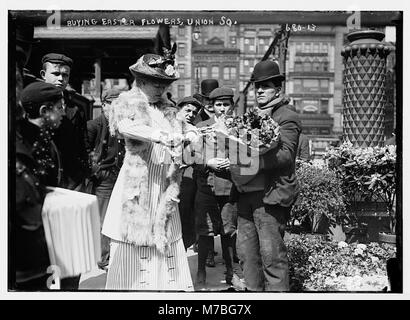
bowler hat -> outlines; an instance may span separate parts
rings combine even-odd
[[[149,53],[142,56],[138,59],[136,63],[129,67],[129,69],[134,76],[139,78],[140,77],[149,78],[162,81],[163,82],[170,82],[170,83],[179,79],[179,75],[174,66],[172,61],[165,57],[160,55],[154,54]]]
[[[70,58],[62,54],[54,53],[51,53],[44,55],[41,61],[43,65],[46,62],[62,64],[69,66],[71,69],[73,62],[74,61]]]
[[[111,89],[104,90],[101,96],[101,101],[104,102],[111,102],[119,96],[121,92],[120,90],[113,88]]]
[[[51,84],[41,81],[37,81],[30,84],[24,88],[21,94],[21,102],[25,110],[28,111],[32,110],[34,108],[39,108],[43,103],[50,102],[54,102],[59,100],[63,98],[63,93],[62,89],[58,87]]]
[[[179,100],[176,105],[180,108],[187,104],[191,104],[197,107],[197,108],[201,108],[202,106],[202,105],[197,99],[192,96],[187,96],[189,97],[185,97]]]
[[[279,66],[277,62],[270,60],[265,60],[260,62],[259,62],[255,65],[254,70],[251,77],[251,82],[259,82],[271,79],[273,80],[284,81],[286,77],[282,74],[280,74]]]
[[[209,96],[209,97],[211,100],[222,99],[232,99],[234,95],[234,93],[232,89],[227,87],[220,87],[222,88],[217,88],[212,91]]]
[[[202,97],[209,98],[210,93],[215,89],[219,87],[219,84],[217,80],[213,79],[206,79],[201,82],[201,92],[200,94]]]

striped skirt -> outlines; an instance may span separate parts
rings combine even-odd
[[[160,253],[155,247],[145,246],[136,246],[129,243],[116,241],[112,240],[110,256],[110,263],[107,276],[106,289],[111,290],[173,291],[192,291],[194,290],[186,253],[182,239],[181,238],[170,245],[170,250],[165,254]]]

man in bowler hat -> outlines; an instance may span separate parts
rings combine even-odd
[[[242,265],[247,289],[251,291],[289,291],[289,272],[287,250],[283,240],[284,236],[286,223],[290,216],[290,212],[298,193],[298,186],[295,174],[295,160],[301,126],[297,113],[287,107],[288,101],[281,91],[282,83],[285,79],[284,75],[280,74],[278,64],[274,61],[266,60],[256,64],[251,79],[254,85],[256,100],[256,111],[261,115],[267,114],[280,125],[280,141],[278,145],[259,156],[258,172],[246,183],[235,188],[238,205],[238,223],[237,248]]]
[[[57,146],[61,152],[64,171],[63,181],[61,186],[70,189],[77,189],[83,182],[85,178],[89,173],[89,169],[88,154],[86,149],[87,143],[87,136],[86,117],[85,112],[81,106],[77,106],[71,101],[69,92],[67,92],[73,60],[65,55],[57,53],[49,53],[42,57],[42,69],[39,73],[45,82],[52,84],[62,89],[64,94],[64,101],[65,116],[59,129],[56,131],[55,140]]]
[[[219,84],[217,80],[213,79],[206,79],[201,82],[201,93],[198,93],[193,96],[198,99],[203,105],[203,108],[199,111],[196,121],[195,119],[195,124],[199,123],[200,122],[205,121],[213,117],[214,113],[214,110],[213,105],[209,97],[210,93],[215,89],[219,87]]]

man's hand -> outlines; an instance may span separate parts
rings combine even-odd
[[[230,163],[229,159],[227,158],[213,158],[208,160],[206,165],[212,170],[218,172],[220,172],[229,169]]]

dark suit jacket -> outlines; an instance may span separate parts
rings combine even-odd
[[[297,157],[298,159],[307,160],[307,161],[310,160],[309,143],[309,141],[306,135],[302,134],[300,134],[298,146],[297,151]]]
[[[287,108],[285,103],[282,102],[265,111],[280,125],[280,141],[279,145],[260,156],[259,161],[259,170],[255,177],[243,186],[242,192],[260,191],[264,190],[264,195],[263,202],[270,205],[279,205],[285,207],[291,206],[296,200],[299,189],[295,174],[295,160],[299,137],[301,130],[301,125],[297,113]],[[236,192],[232,192],[231,197],[236,198]]]
[[[87,139],[86,117],[85,112],[82,107],[73,105],[68,98],[65,100],[66,106],[66,116],[63,117],[60,127],[56,131],[54,139],[56,145],[61,154],[62,164],[64,171],[64,181],[62,186],[67,188],[72,189],[82,182],[89,173],[89,166],[88,153],[86,148],[88,144]]]
[[[198,164],[194,166],[194,179],[197,184],[198,192],[219,196],[229,196],[231,191],[232,183],[229,179],[230,177],[229,172],[226,172],[218,174],[212,172],[209,168],[202,164]],[[211,126],[216,123],[215,122],[214,116],[205,121],[201,122],[196,125],[199,129],[200,128]]]
[[[209,120],[210,118],[209,116],[204,109],[205,108],[201,108],[201,109],[198,113],[195,120],[194,121],[194,125],[197,125],[202,122]]]
[[[87,122],[88,145],[88,149],[94,151],[94,156],[92,157],[93,173],[94,173],[100,169],[106,169],[115,166],[119,169],[121,167],[123,158],[125,153],[123,141],[122,143],[115,137],[110,136],[109,131],[108,122],[103,113],[100,116]]]

